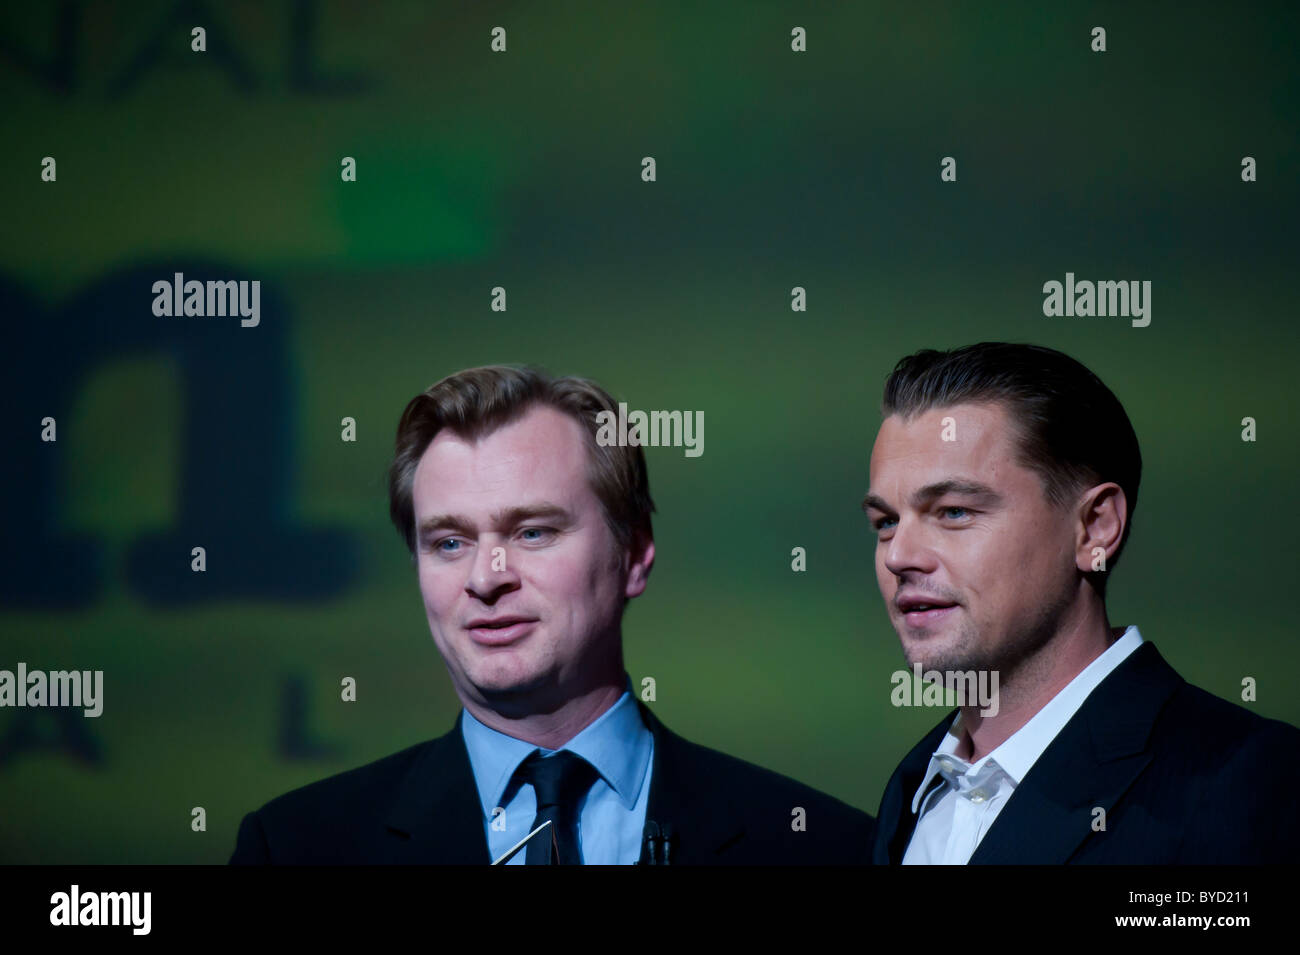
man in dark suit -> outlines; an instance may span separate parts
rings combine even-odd
[[[644,591],[655,556],[645,455],[638,443],[609,439],[618,407],[601,387],[580,378],[553,379],[533,369],[491,365],[454,374],[412,399],[401,418],[389,480],[391,516],[411,552],[430,630],[463,708],[451,733],[294,791],[245,816],[231,863],[782,864],[865,863],[869,860],[872,817],[795,781],[692,743],[672,733],[635,696],[623,663],[621,621],[627,602]]]
[[[878,864],[1044,863],[1163,864],[1294,863],[1300,850],[1300,827],[1292,807],[1300,780],[1300,731],[1187,685],[1135,627],[1110,627],[1105,608],[1105,585],[1129,534],[1142,469],[1137,437],[1118,399],[1083,365],[1050,348],[982,342],[950,352],[923,350],[898,362],[885,387],[881,427],[873,449],[865,509],[877,533],[877,579],[909,666],[952,689],[993,685],[994,699],[964,699],[902,760],[882,795],[873,859]]]

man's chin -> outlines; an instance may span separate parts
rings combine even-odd
[[[533,712],[538,705],[544,704],[548,682],[545,675],[529,672],[497,672],[483,674],[471,682],[481,699],[498,712]]]
[[[534,675],[520,674],[488,674],[474,681],[475,688],[486,697],[506,699],[517,698],[535,692],[540,685],[540,678]]]
[[[903,647],[905,660],[909,669],[914,669],[918,664],[923,671],[964,671],[968,669],[966,655],[955,651],[950,645],[934,640],[929,641],[905,643]]]
[[[900,634],[900,643],[906,663],[909,668],[915,667],[919,663],[923,669],[929,669],[932,661],[942,655],[945,649],[936,639],[918,639],[913,636]]]

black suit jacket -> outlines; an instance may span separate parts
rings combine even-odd
[[[451,732],[372,763],[311,784],[274,799],[243,818],[230,864],[490,864],[481,808],[458,718]],[[647,819],[675,827],[672,864],[869,864],[874,821],[868,814],[781,775],[687,741],[668,730],[643,703],[637,705],[655,740]],[[806,810],[806,831],[792,830],[793,808]]]
[[[1035,863],[1170,864],[1294,863],[1300,856],[1300,828],[1293,808],[1300,795],[1300,730],[1286,723],[1266,719],[1190,685],[1161,657],[1153,643],[1144,642],[1097,686],[1017,786],[970,859],[971,864]],[[900,864],[916,824],[910,802],[955,713],[954,709],[904,759],[888,783],[882,799],[873,858],[877,864]],[[1106,831],[1093,831],[1094,807],[1105,808]]]

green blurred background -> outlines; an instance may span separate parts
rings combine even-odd
[[[27,739],[0,760],[0,862],[225,862],[241,815],[284,791],[447,731],[459,708],[427,628],[407,553],[389,522],[383,476],[404,402],[441,376],[479,363],[522,362],[595,378],[633,408],[704,410],[705,455],[648,448],[659,555],[649,589],[624,620],[628,672],[657,679],[656,712],[681,735],[789,774],[873,813],[893,766],[942,713],[890,706],[890,674],[904,664],[874,578],[870,527],[860,511],[885,375],[905,353],[993,339],[1059,347],[1094,369],[1128,408],[1146,461],[1132,539],[1111,588],[1110,622],[1137,625],[1188,680],[1236,701],[1243,676],[1258,679],[1257,713],[1300,724],[1295,610],[1283,599],[1296,578],[1296,406],[1297,8],[1095,5],[676,3],[289,3],[38,3],[0,13],[4,221],[0,270],[32,300],[6,314],[5,373],[39,377],[67,400],[54,463],[54,532],[85,534],[103,550],[92,604],[50,609],[11,593],[0,616],[0,667],[104,669],[104,716],[84,723],[92,756],[75,758],[50,714],[0,710],[0,737]],[[306,600],[256,595],[172,605],[145,598],[125,568],[133,541],[174,527],[185,478],[176,462],[195,435],[175,349],[133,346],[73,376],[62,361],[59,327],[87,328],[67,307],[87,285],[136,270],[169,279],[174,262],[216,262],[218,277],[259,279],[287,305],[254,330],[223,320],[224,386],[202,396],[209,410],[260,385],[238,359],[259,334],[282,336],[290,404],[262,403],[288,434],[286,521],[338,532],[354,554],[345,583]],[[1150,327],[1119,318],[1044,318],[1042,283],[1080,277],[1153,281]],[[40,403],[6,415],[10,520],[32,506],[14,473],[32,457]],[[107,309],[138,332],[222,320],[154,318],[147,290]],[[232,463],[226,503],[258,499],[260,488]],[[10,567],[38,543],[9,531]],[[192,25],[208,26],[208,53],[189,51]],[[940,157],[957,158],[958,182],[940,182]],[[341,677],[357,678],[358,702],[339,701]],[[1256,157],[1260,181],[1241,182],[1241,157]],[[40,158],[57,158],[58,182],[40,181]],[[489,51],[492,27],[506,28],[508,53]],[[808,53],[790,52],[792,27],[807,29]],[[357,182],[340,182],[341,157],[357,158]],[[509,311],[490,311],[490,289],[505,286]],[[229,445],[215,455],[234,463],[258,449]],[[790,311],[794,285],[808,289],[808,312]],[[1240,440],[1242,417],[1258,419],[1258,442]],[[641,182],[641,157],[656,157],[658,181]],[[1090,29],[1107,28],[1107,52],[1090,51]],[[358,421],[357,443],[339,440],[344,415]],[[792,547],[807,548],[807,572],[791,572]],[[191,831],[192,807],[207,809],[207,832]]]

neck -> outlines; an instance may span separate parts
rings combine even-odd
[[[612,707],[627,689],[621,674],[619,679],[603,681],[580,695],[570,698],[548,712],[533,712],[520,715],[504,714],[486,703],[462,698],[463,705],[477,719],[485,725],[504,734],[548,750],[558,750]]]
[[[1103,603],[1091,602],[1085,611],[1074,619],[1065,621],[1065,625],[1035,652],[1011,667],[999,668],[998,709],[992,716],[980,716],[981,705],[976,703],[961,707],[962,734],[955,754],[964,760],[974,762],[993,751],[1021,728],[1091,663],[1096,659],[1123,634],[1124,628],[1110,628]]]

